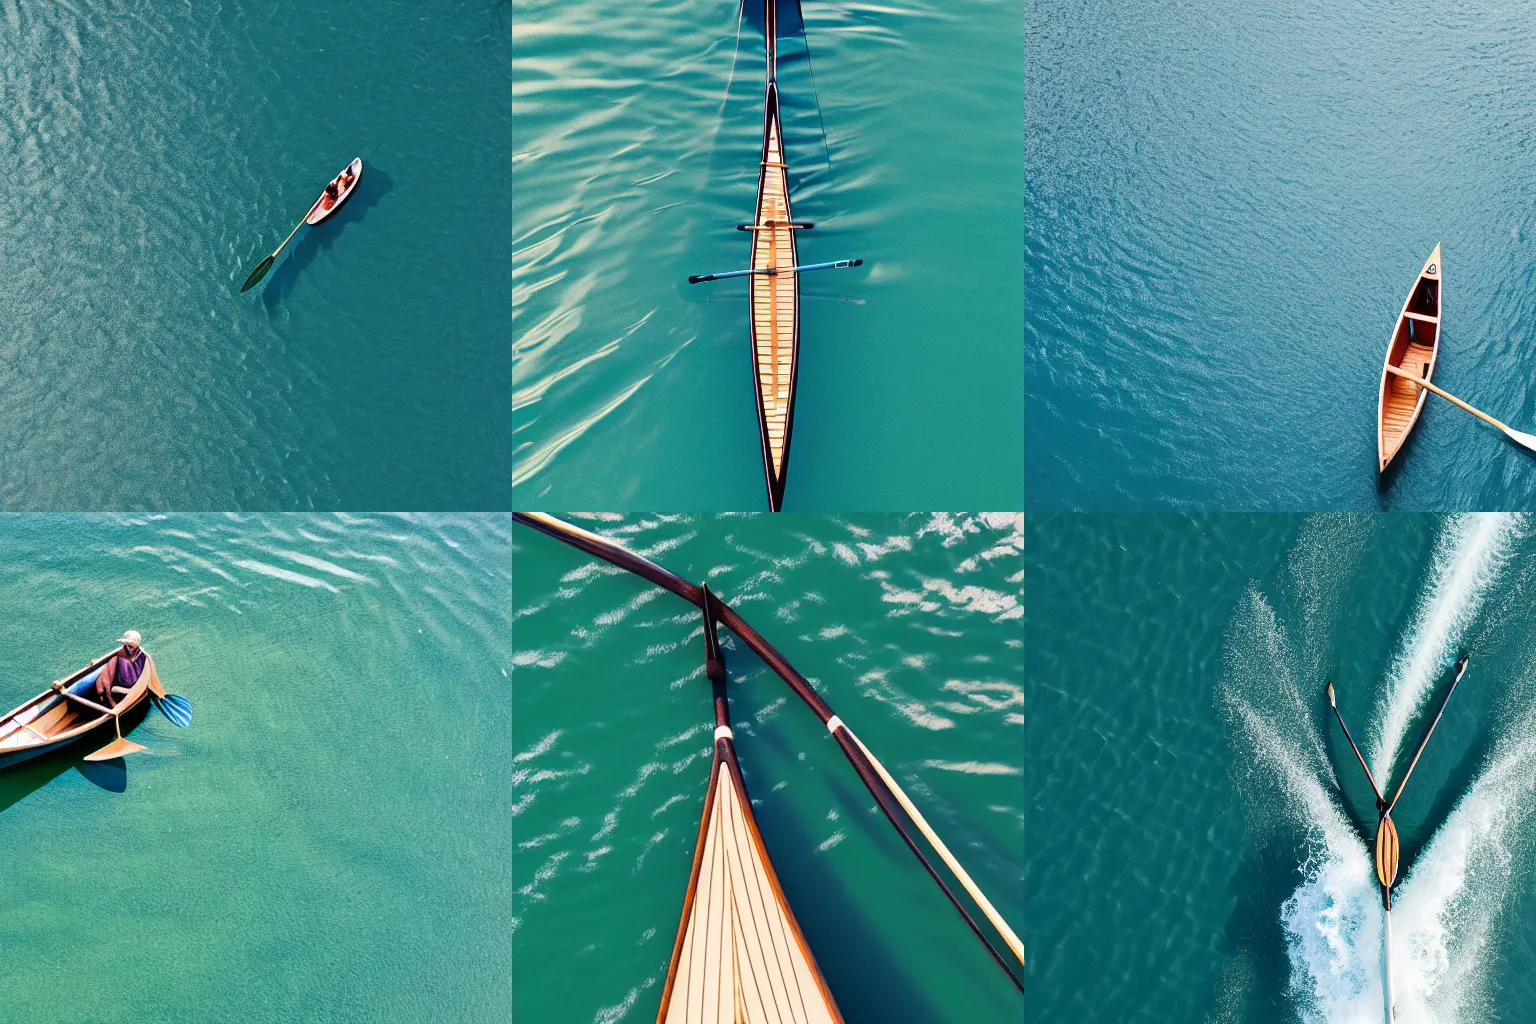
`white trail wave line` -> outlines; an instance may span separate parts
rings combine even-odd
[[[1480,611],[1488,591],[1512,553],[1513,543],[1524,530],[1524,515],[1516,513],[1470,513],[1450,520],[1436,545],[1429,573],[1431,588],[1419,604],[1403,650],[1395,658],[1389,672],[1369,758],[1378,781],[1389,778],[1411,722],[1445,671],[1445,664]]]

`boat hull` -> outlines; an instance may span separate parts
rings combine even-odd
[[[781,507],[787,478],[797,385],[799,330],[799,274],[752,274],[749,297],[754,379],[764,465],[770,508],[777,512]],[[751,266],[755,270],[796,267],[799,261],[793,227],[777,85],[769,81],[765,98],[765,121]]]
[[[1390,337],[1378,392],[1378,471],[1383,474],[1400,451],[1419,418],[1428,395],[1427,390],[1390,372],[1388,366],[1405,370],[1427,381],[1431,380],[1437,359],[1440,336],[1442,248],[1437,244],[1408,294]]]

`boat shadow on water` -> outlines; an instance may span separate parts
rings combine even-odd
[[[835,873],[827,870],[825,857],[815,853],[823,839],[806,833],[796,812],[778,801],[761,799],[759,792],[773,789],[760,777],[747,779],[748,792],[786,896],[840,1010],[848,1020],[897,1020],[918,1024],[945,1019],[920,988],[907,981],[900,957],[878,924],[871,921]],[[894,831],[876,826],[883,820],[869,813],[869,795],[848,779],[833,777],[826,782],[841,810],[841,821],[850,824],[885,860],[906,862],[910,855]],[[751,745],[772,748],[783,763],[797,763],[799,755],[780,733],[770,729],[752,730]],[[738,661],[758,661],[738,646],[731,652]]]
[[[393,187],[393,179],[377,165],[369,164],[353,192],[339,210],[320,224],[306,229],[295,248],[274,269],[261,293],[261,301],[269,313],[275,311],[277,305],[293,291],[300,276],[322,250],[329,250],[347,225],[364,220],[367,214]]]
[[[128,768],[123,757],[96,762],[84,761],[87,755],[105,745],[113,739],[115,732],[109,723],[72,744],[0,771],[0,812],[4,811],[69,770],[74,769],[94,785],[114,793],[126,792]],[[143,722],[150,709],[150,702],[146,699],[141,706],[124,715],[122,725],[125,738]]]

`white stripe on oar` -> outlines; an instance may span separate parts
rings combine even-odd
[[[1016,933],[1012,930],[927,822],[896,781],[892,778],[883,765],[837,715],[833,715],[826,723],[830,733],[835,734],[840,727],[865,756],[909,816],[929,841],[1001,935],[1022,964],[1024,960],[1023,945]]]
[[[1529,450],[1536,452],[1536,435],[1518,431],[1445,391],[1426,380],[1394,366],[1387,365],[1387,371],[1426,389],[1497,428],[1512,440]]]

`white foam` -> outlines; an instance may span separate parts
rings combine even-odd
[[[1466,631],[1482,607],[1488,589],[1506,563],[1525,522],[1521,513],[1473,513],[1450,518],[1437,543],[1429,572],[1429,589],[1419,604],[1403,648],[1389,670],[1369,759],[1378,779],[1390,776],[1411,721],[1433,690]]]

